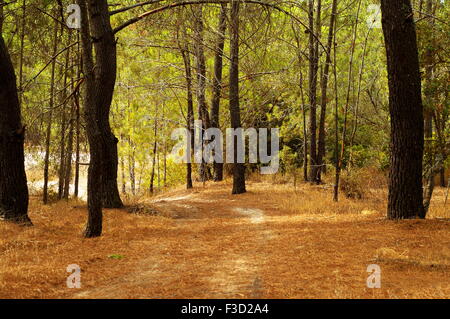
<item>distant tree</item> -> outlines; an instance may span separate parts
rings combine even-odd
[[[387,215],[389,219],[400,219],[425,218],[422,189],[422,166],[424,147],[424,122],[418,52],[415,24],[410,0],[382,0],[381,4],[383,32],[384,32],[389,83],[389,107],[391,118],[391,151],[388,208]]]

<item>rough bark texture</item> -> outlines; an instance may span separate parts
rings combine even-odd
[[[31,222],[27,214],[28,206],[28,194],[27,183],[24,165],[24,138],[25,128],[21,123],[21,115],[15,75],[11,60],[0,31],[0,129],[0,219],[31,225]],[[0,24],[2,19],[0,15]]]
[[[109,18],[108,5],[106,0],[79,0],[78,2],[82,10],[82,25],[81,34],[83,50],[83,69],[85,81],[84,94],[84,114],[86,122],[86,128],[90,149],[90,162],[88,174],[88,221],[85,232],[85,237],[93,237],[100,236],[102,231],[102,205],[112,207],[122,206],[119,195],[117,183],[117,168],[118,164],[117,153],[117,139],[111,132],[109,121],[109,113],[113,95],[116,78],[116,44]],[[94,61],[92,48],[95,53],[95,63]]]
[[[231,54],[230,77],[230,85],[229,92],[230,100],[229,104],[231,121],[231,128],[240,128],[241,126],[240,106],[239,99],[239,2],[236,0],[232,0],[231,13],[231,22],[230,26],[231,38],[230,42]],[[245,179],[245,165],[241,163],[237,163],[237,141],[235,136],[235,146],[234,155],[235,155],[233,167],[233,187],[232,194],[240,194],[246,192]]]
[[[388,205],[388,219],[425,218],[424,213],[422,187],[422,165],[424,146],[424,125],[423,108],[421,96],[421,85],[416,32],[410,0],[381,0],[382,22],[385,41],[389,82],[389,106],[391,118],[391,160]]]
[[[86,116],[91,122],[95,120],[95,130],[90,129],[98,144],[101,158],[101,165],[100,182],[103,186],[96,191],[101,191],[101,199],[103,207],[108,208],[119,208],[123,206],[120,196],[117,182],[118,160],[118,152],[117,148],[118,140],[113,134],[110,126],[109,117],[110,110],[116,78],[116,68],[117,64],[116,47],[116,43],[113,31],[111,27],[107,1],[99,1],[87,0],[88,5],[87,9],[89,17],[90,36],[89,40],[95,52],[95,61],[91,68],[84,68],[84,74],[90,73],[89,84],[86,80],[86,87],[92,96],[89,100],[89,104],[93,104],[93,111],[89,110],[90,106],[86,105]]]
[[[119,140],[117,138],[112,132],[109,126],[109,117],[105,122],[105,128],[104,132],[106,139],[107,147],[105,155],[105,161],[103,170],[102,175],[103,191],[102,198],[103,207],[108,208],[119,208],[123,207],[123,203],[120,196],[117,180],[118,174],[118,144]]]

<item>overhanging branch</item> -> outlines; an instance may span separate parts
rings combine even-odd
[[[169,9],[190,5],[207,4],[225,4],[231,2],[228,0],[197,0],[195,1],[183,1],[170,4],[159,7],[146,12],[125,22],[118,27],[114,28],[113,32],[116,33],[135,23],[136,23],[149,16]],[[240,0],[242,3],[255,4],[274,9],[290,17],[305,28],[309,32],[312,34],[315,39],[326,52],[326,48],[322,43],[317,35],[303,22],[297,17],[290,13],[284,9],[274,4],[264,2],[257,0]],[[112,14],[126,11],[136,7],[142,6],[153,3],[161,2],[164,0],[154,0],[143,2],[138,4],[113,11],[110,13]]]

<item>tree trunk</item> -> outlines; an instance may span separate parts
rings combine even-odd
[[[222,88],[223,66],[223,53],[225,41],[225,34],[227,26],[226,22],[227,16],[227,4],[222,4],[220,13],[219,17],[218,34],[216,48],[214,65],[213,88],[213,95],[211,105],[211,127],[216,128],[220,128],[219,113]],[[214,162],[214,181],[223,181],[223,163],[218,163]]]
[[[107,120],[105,119],[104,131],[106,143],[105,147],[106,147],[103,172],[102,171],[103,194],[102,199],[103,203],[103,207],[108,208],[119,208],[123,207],[123,203],[120,196],[117,180],[118,174],[118,144],[119,140],[113,134],[109,125],[109,117]]]
[[[64,187],[63,191],[62,198],[66,200],[69,198],[70,185],[72,174],[72,164],[73,146],[74,126],[76,110],[75,102],[72,107],[70,115],[69,128],[68,138],[67,153],[65,159],[64,168],[65,166],[64,172],[65,176],[64,177]]]
[[[112,207],[122,206],[117,185],[117,170],[118,166],[117,149],[117,139],[111,132],[109,121],[109,115],[116,78],[116,43],[110,21],[107,0],[78,0],[82,14],[82,22],[81,34],[83,50],[83,67],[85,83],[84,95],[86,128],[90,149],[90,162],[88,176],[88,222],[84,233],[85,237],[96,237],[102,234],[102,204]],[[92,48],[95,52],[95,61],[93,56]]]
[[[154,185],[155,173],[156,159],[157,155],[157,151],[158,139],[157,141],[158,134],[157,130],[158,126],[158,122],[156,118],[155,116],[154,129],[154,139],[153,152],[152,167],[150,185],[149,190],[152,195],[154,192]],[[158,109],[156,106],[155,115],[158,114]]]
[[[309,0],[309,35],[309,93],[308,91],[310,107],[309,121],[310,131],[310,175],[309,180],[312,182],[317,182],[318,165],[317,156],[317,85],[318,63],[318,50],[317,41],[314,35],[315,29],[317,32],[314,22],[314,0]],[[319,1],[317,18],[320,19],[320,0]]]
[[[186,83],[187,91],[186,89],[187,99],[187,122],[186,124],[191,136],[190,147],[190,158],[192,161],[192,154],[194,147],[194,115],[193,102],[192,83],[192,79],[191,60],[189,52],[189,48],[187,44],[183,44],[185,45],[181,49],[181,53],[183,58],[185,70]],[[187,189],[193,188],[192,173],[192,164],[190,160],[186,167],[186,183]],[[186,41],[186,36],[184,40]]]
[[[22,224],[32,225],[27,213],[28,207],[28,191],[24,163],[24,140],[25,128],[21,123],[21,115],[15,75],[12,63],[1,33],[1,28],[3,20],[1,9],[0,10],[0,113],[0,215],[0,219],[2,219]]]
[[[238,0],[231,0],[230,33],[231,33],[230,40],[231,59],[230,72],[230,80],[229,95],[230,99],[229,104],[231,123],[231,127],[235,129],[241,127],[240,105],[239,100],[239,9],[240,5]],[[232,194],[240,194],[246,192],[245,177],[245,164],[237,162],[237,139],[242,137],[236,136],[234,146],[233,180],[233,185]]]
[[[79,189],[79,183],[80,151],[80,133],[81,135],[80,126],[80,110],[79,95],[80,97],[79,86],[76,92],[74,92],[75,116],[75,128],[76,134],[75,145],[76,143],[75,150],[75,166],[74,189],[74,197],[78,199]],[[82,65],[82,61],[80,47],[80,36],[81,35],[77,34],[78,45],[77,50],[77,60],[79,64],[77,71],[77,78],[80,79],[81,75]]]
[[[66,112],[67,102],[66,103],[67,93],[66,88],[67,84],[69,68],[70,56],[71,51],[69,47],[66,52],[65,60],[65,64],[61,66],[60,70],[60,74],[64,74],[62,90],[60,101],[64,103],[61,107],[61,117],[60,140],[60,158],[58,174],[59,183],[58,184],[58,199],[62,199],[64,196],[64,192],[66,188],[67,173],[66,172],[67,167],[66,165],[68,157],[68,154],[66,154],[66,142],[67,116]],[[63,38],[64,30],[64,26],[61,26],[61,38]],[[71,128],[71,117],[69,117],[69,131]],[[71,32],[69,32],[69,44],[71,41]],[[73,88],[73,78],[72,80],[72,90]],[[72,107],[70,111],[72,114]]]
[[[327,108],[328,100],[327,94],[328,90],[329,72],[330,67],[331,63],[331,50],[333,43],[334,34],[334,30],[337,8],[337,0],[333,0],[332,7],[332,11],[330,19],[329,31],[328,36],[328,40],[326,50],[326,58],[324,70],[321,83],[321,110],[319,126],[319,130],[318,151],[317,157],[318,165],[317,180],[320,184],[321,180],[321,174],[324,169],[324,159],[326,150],[325,149],[325,124]]]
[[[46,138],[45,145],[44,168],[44,175],[43,198],[43,203],[46,204],[48,203],[48,193],[49,171],[50,148],[51,140],[51,135],[53,116],[53,112],[55,97],[55,77],[56,59],[53,59],[51,66],[50,98],[49,109],[47,117],[47,121]],[[53,47],[52,56],[56,55],[58,48],[58,27],[59,25],[57,21],[54,22],[53,43]]]
[[[344,112],[344,121],[343,126],[342,137],[341,152],[339,162],[339,171],[341,171],[344,164],[347,141],[348,118],[348,114],[350,107],[350,98],[353,81],[353,73],[354,57],[356,46],[357,34],[359,22],[359,18],[361,9],[362,0],[360,0],[358,3],[357,11],[354,28],[353,29],[353,34],[350,52],[349,68],[348,77],[346,97],[345,107]]]
[[[204,131],[210,127],[210,119],[208,109],[206,103],[206,63],[204,51],[204,46],[203,31],[204,27],[203,16],[203,9],[201,4],[196,8],[194,20],[195,44],[196,69],[197,71],[197,91],[198,113],[198,119],[202,121],[202,130]],[[200,181],[204,182],[212,178],[207,164],[202,157],[202,161],[199,167],[199,175]],[[203,141],[203,146],[208,142]]]
[[[340,166],[339,143],[339,102],[337,74],[337,44],[335,40],[333,43],[333,48],[334,62],[333,69],[334,83],[335,105],[334,115],[335,135],[335,179],[333,196],[333,200],[338,203],[339,197],[340,173],[341,166]],[[337,30],[337,17],[335,20],[335,33]]]
[[[416,31],[410,0],[381,0],[382,23],[386,49],[389,84],[389,107],[391,118],[391,160],[387,218],[394,219],[424,218],[423,196],[422,189],[422,164],[424,148],[424,125],[423,108],[421,94],[421,86]]]

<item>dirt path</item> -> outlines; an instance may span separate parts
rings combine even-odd
[[[95,245],[106,239],[118,246],[103,255],[115,252],[125,255],[123,260],[100,258],[97,264],[82,262],[82,290],[68,292],[65,298],[151,298],[156,299],[263,298],[382,298],[448,296],[450,284],[448,275],[450,258],[442,249],[449,246],[448,221],[437,219],[396,223],[385,220],[382,206],[361,201],[342,200],[338,205],[333,202],[328,193],[310,189],[308,184],[293,192],[288,186],[275,188],[271,184],[259,183],[249,184],[248,193],[236,196],[230,194],[230,184],[211,184],[204,188],[199,187],[191,191],[176,191],[144,203],[149,209],[149,215],[131,216],[126,211],[110,211],[105,213],[106,235],[99,240],[85,243]],[[376,263],[383,269],[382,290],[367,289],[367,266]],[[119,225],[113,238],[110,234],[112,225],[125,220],[128,224]],[[380,253],[390,251],[389,257]]]
[[[182,243],[184,252],[193,257],[197,255],[201,256],[200,265],[179,255],[172,258],[157,258],[169,254],[164,251],[174,249],[169,244],[162,242],[160,247],[151,247],[151,256],[140,261],[136,270],[120,278],[115,278],[105,285],[81,291],[72,297],[79,298],[123,298],[136,297],[135,291],[140,291],[139,298],[178,297],[178,294],[170,295],[151,295],[146,288],[158,282],[163,286],[177,284],[184,280],[183,276],[187,273],[192,273],[201,268],[206,268],[205,274],[200,274],[196,279],[200,282],[198,294],[186,297],[231,298],[261,298],[264,284],[259,273],[265,262],[265,256],[263,252],[268,245],[271,238],[271,231],[266,224],[265,214],[263,210],[246,206],[244,201],[238,199],[230,201],[224,194],[220,194],[214,201],[200,193],[191,193],[167,197],[160,197],[147,204],[164,211],[176,220],[176,228],[181,233],[188,229],[197,229],[200,233],[217,232],[216,240],[208,245],[197,240],[196,235],[189,241]],[[241,245],[224,245],[224,241],[237,243],[237,240]],[[177,274],[181,277],[170,276],[166,274]],[[222,230],[218,229],[217,224],[222,225]],[[242,236],[244,232],[244,243],[242,244]],[[215,257],[208,259],[208,254]],[[182,235],[179,242],[183,242]],[[180,291],[180,295],[187,296]]]

